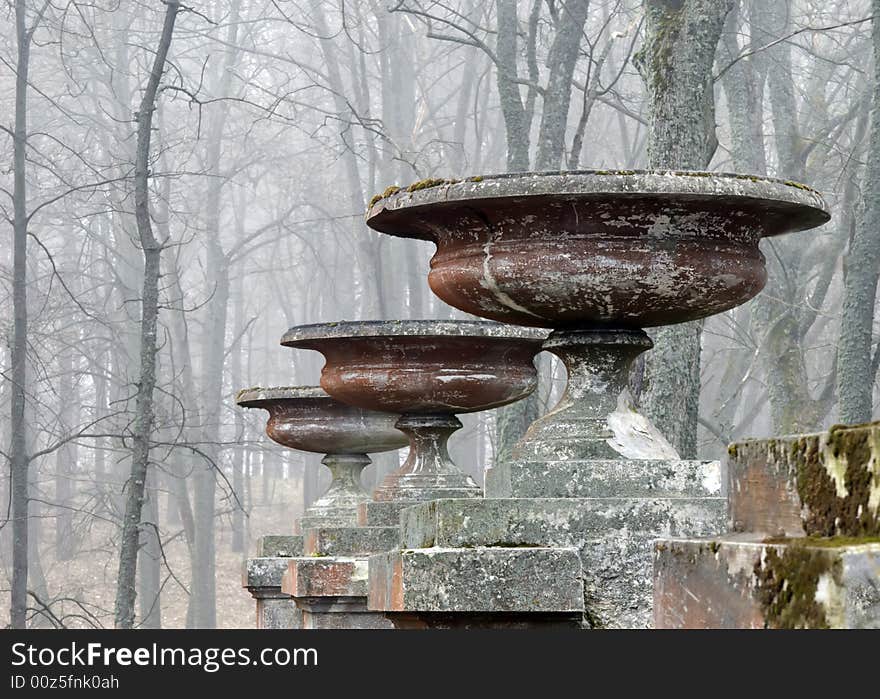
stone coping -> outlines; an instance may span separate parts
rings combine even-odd
[[[880,422],[853,426],[836,426],[825,432],[763,439],[745,440],[731,444],[728,450],[728,486],[732,528],[737,531],[754,531],[776,536],[781,532],[789,536],[880,536]]]
[[[880,586],[877,581],[880,568],[880,538],[837,537],[765,538],[752,534],[726,535],[714,538],[662,539],[654,544],[654,619],[656,628],[780,628],[784,629],[857,628],[880,628]]]

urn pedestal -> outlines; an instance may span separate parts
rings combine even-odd
[[[504,589],[529,590],[528,574],[512,562],[498,563],[491,577],[495,593],[475,599],[438,594],[477,550],[487,562],[537,549],[551,552],[558,580],[581,580],[583,625],[597,627],[647,627],[652,621],[652,540],[660,536],[706,536],[723,530],[726,517],[725,479],[720,462],[682,461],[666,439],[639,413],[626,385],[633,360],[652,345],[643,328],[699,319],[743,304],[762,289],[767,274],[758,243],[761,237],[816,227],[829,219],[820,195],[803,185],[747,176],[688,172],[581,172],[505,174],[404,190],[375,202],[368,213],[367,224],[382,233],[432,241],[437,245],[428,280],[435,295],[461,310],[493,320],[553,329],[543,348],[559,356],[568,371],[567,387],[557,407],[534,423],[506,461],[494,464],[487,475],[485,501],[443,500],[408,510],[402,514],[402,549],[371,558],[369,604],[409,624],[415,614],[422,624],[448,625],[450,617],[488,620],[529,613],[528,595],[505,596]],[[564,585],[554,603],[562,614],[571,612]],[[534,624],[550,623],[547,606],[535,605]],[[577,550],[578,565],[561,554]],[[547,591],[537,577],[532,592]]]
[[[398,449],[407,443],[406,437],[393,426],[400,416],[355,407],[336,401],[318,387],[296,387],[290,388],[249,389],[240,392],[236,400],[241,407],[265,409],[269,415],[266,432],[274,441],[289,448],[324,454],[322,462],[331,471],[332,479],[327,491],[306,509],[297,526],[304,533],[296,537],[263,537],[260,556],[246,561],[244,584],[257,601],[258,628],[283,628],[286,623],[298,628],[317,628],[324,623],[324,613],[334,614],[340,606],[314,606],[310,595],[300,601],[283,583],[285,574],[300,563],[310,564],[313,556],[330,554],[321,552],[316,542],[322,532],[344,532],[357,526],[358,505],[370,499],[360,483],[361,471],[371,462],[367,454]],[[388,625],[381,615],[366,611],[365,594],[348,602],[345,617],[333,617],[333,623],[341,623],[342,618],[357,624]],[[373,527],[359,532],[361,540],[393,541],[397,530],[393,527]],[[383,548],[367,549],[358,552],[362,557]]]
[[[474,481],[455,466],[446,449],[449,436],[462,426],[455,414],[486,409],[518,400],[532,391],[537,380],[533,360],[546,333],[538,330],[506,327],[497,323],[458,321],[368,321],[329,323],[291,328],[281,341],[286,346],[320,351],[327,360],[322,372],[321,385],[334,398],[359,410],[399,413],[395,427],[410,446],[409,456],[401,467],[387,477],[370,500],[357,503],[364,518],[342,527],[305,529],[304,558],[290,561],[281,588],[293,596],[302,611],[304,628],[379,628],[390,624],[382,614],[367,611],[367,556],[394,548],[398,542],[399,512],[408,504],[438,497],[477,497],[482,494]]]

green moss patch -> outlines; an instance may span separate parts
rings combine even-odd
[[[828,629],[829,624],[824,605],[815,599],[821,576],[830,574],[836,582],[840,576],[840,561],[831,551],[809,548],[799,543],[786,546],[780,551],[770,546],[766,549],[763,558],[754,565],[754,573],[756,580],[756,594],[764,613],[765,627],[773,629]]]
[[[835,425],[826,436],[804,438],[793,444],[790,456],[796,469],[798,494],[805,508],[803,519],[804,529],[809,536],[826,537],[842,536],[855,537],[880,536],[880,513],[876,506],[877,493],[880,488],[880,472],[877,427],[853,429]]]

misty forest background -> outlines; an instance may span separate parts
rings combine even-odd
[[[265,438],[263,412],[238,410],[233,398],[240,387],[318,383],[320,356],[279,347],[280,335],[294,324],[345,319],[462,317],[432,296],[425,282],[432,245],[376,235],[362,221],[369,198],[394,183],[524,170],[676,168],[743,172],[804,182],[824,192],[834,219],[820,230],[761,242],[771,278],[763,294],[745,306],[699,323],[652,331],[656,344],[633,381],[643,409],[687,458],[717,458],[737,438],[817,430],[838,422],[862,422],[877,414],[878,333],[876,291],[880,262],[880,23],[880,0],[210,0],[189,6],[173,0],[7,0],[0,9],[0,310],[0,448],[5,465],[0,482],[0,587],[11,604],[0,607],[0,627],[252,627],[253,602],[240,585],[240,566],[260,534],[291,533],[294,519],[327,480],[315,456],[288,451]],[[468,416],[453,440],[456,461],[477,478],[559,391],[563,369],[542,356],[542,388],[533,398],[501,411]],[[379,457],[364,476],[368,488],[398,462],[396,455]]]

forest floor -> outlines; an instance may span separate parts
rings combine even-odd
[[[64,625],[71,628],[92,628],[97,625],[112,629],[118,559],[115,540],[119,531],[112,523],[96,520],[79,543],[76,557],[67,561],[56,561],[53,551],[53,520],[46,518],[41,548],[41,557],[49,598],[57,601],[51,606],[56,615],[63,618]],[[245,552],[233,552],[230,514],[219,514],[216,529],[216,603],[218,628],[255,628],[255,608],[253,599],[241,585],[243,560],[255,554],[257,539],[265,534],[292,534],[293,523],[300,513],[302,500],[301,480],[276,478],[271,481],[273,491],[264,503],[261,476],[249,478],[253,496],[250,514],[246,525],[250,540]],[[190,567],[189,553],[183,536],[177,536],[163,545],[167,564],[162,566],[161,620],[163,628],[186,628],[186,620]],[[5,598],[0,607],[0,629],[9,624],[8,592],[10,565],[4,559],[0,579]],[[163,526],[163,538],[174,532],[174,525]],[[218,503],[218,510],[228,509],[228,503]]]

